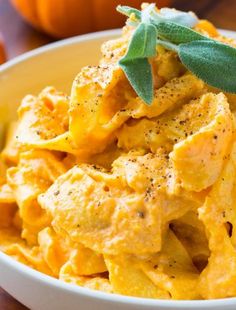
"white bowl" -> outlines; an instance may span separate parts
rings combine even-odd
[[[143,310],[153,309],[168,310],[187,309],[206,310],[213,309],[236,310],[236,298],[216,300],[198,301],[178,301],[156,300],[123,296],[114,294],[108,294],[64,283],[60,281],[38,272],[16,261],[4,254],[0,252],[0,286],[22,303],[31,309],[36,310],[72,310],[76,309],[97,310],[125,310],[138,309]],[[119,30],[108,31],[90,34],[60,41],[38,49],[16,58],[0,67],[0,125],[3,127],[8,122],[16,117],[16,108],[22,97],[26,94],[31,93],[36,94],[47,85],[51,85],[55,86],[59,89],[69,92],[72,81],[75,76],[82,66],[87,65],[96,64],[100,55],[100,47],[101,43],[120,34]],[[236,33],[227,31],[223,31],[226,36],[236,37]]]

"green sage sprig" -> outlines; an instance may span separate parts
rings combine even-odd
[[[142,22],[136,29],[134,33],[130,42],[128,50],[125,56],[119,62],[119,64],[125,73],[134,89],[139,96],[144,99],[146,103],[151,103],[153,99],[153,83],[151,67],[148,61],[148,57],[154,57],[156,54],[156,41],[157,35],[155,26],[151,24]]]
[[[129,43],[128,49],[125,55],[120,59],[119,64],[139,97],[147,104],[151,104],[153,100],[153,80],[151,66],[148,59],[157,55],[156,45],[160,45],[167,49],[175,51],[186,68],[209,85],[213,86],[227,92],[236,93],[236,49],[230,46],[203,35],[191,29],[194,26],[199,22],[193,13],[182,12],[165,8],[157,12],[154,4],[150,4],[142,11],[125,6],[118,6],[118,11],[131,18],[127,21],[136,28]]]

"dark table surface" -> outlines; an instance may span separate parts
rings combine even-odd
[[[27,51],[54,41],[52,38],[33,29],[24,22],[10,5],[8,0],[0,0],[0,30],[3,35],[7,51],[8,59],[12,58]],[[174,4],[176,8],[195,11],[201,18],[205,18],[210,20],[218,27],[232,30],[236,30],[236,0],[197,0],[199,1],[191,0],[176,0]],[[13,298],[8,295],[5,291],[0,288],[0,310],[22,310],[26,308],[19,303]]]

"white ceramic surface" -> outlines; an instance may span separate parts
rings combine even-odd
[[[55,279],[40,273],[15,261],[11,258],[0,252],[0,286],[29,308],[33,310],[74,310],[78,309],[95,310],[132,310],[134,309],[145,310],[157,309],[162,310],[180,310],[184,309],[207,310],[213,309],[236,310],[236,298],[216,300],[200,301],[175,301],[155,300],[108,294],[87,289],[64,283]],[[51,85],[55,86],[59,89],[69,92],[72,81],[79,70],[82,66],[87,65],[95,64],[99,58],[100,54],[100,47],[101,43],[119,34],[119,30],[113,30],[81,36],[61,41],[38,49],[28,53],[0,66],[0,129],[3,134],[4,124],[15,118],[17,105],[24,95],[30,93],[34,94],[38,92],[47,85]],[[227,31],[223,34],[236,38],[236,33]]]

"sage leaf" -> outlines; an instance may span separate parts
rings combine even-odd
[[[141,11],[138,10],[134,8],[128,6],[124,6],[118,5],[116,8],[117,11],[128,17],[130,17],[132,13],[133,14],[134,14],[137,20],[140,21],[141,21]]]
[[[164,47],[165,49],[173,51],[178,53],[179,49],[178,50],[178,45],[174,44],[170,42],[158,39],[157,40],[157,45],[160,45]]]
[[[122,69],[127,77],[131,85],[139,97],[143,99],[147,104],[151,104],[153,97],[153,88],[152,73],[151,66],[147,59],[156,55],[156,41],[157,35],[155,26],[148,24],[144,23],[140,23],[136,29],[129,44],[128,49],[125,56],[120,59],[119,64]]]
[[[230,46],[217,41],[211,40],[206,40],[204,41],[195,41],[179,45],[179,52],[178,52],[181,62],[193,73],[209,85],[213,86],[227,92],[236,93],[236,49]]]
[[[191,28],[195,26],[199,21],[196,15],[192,12],[185,12],[173,9],[167,8],[164,8],[160,9],[160,15],[164,18],[166,22],[173,22],[178,24],[184,26]]]
[[[149,4],[142,12],[132,8],[124,6],[124,7],[119,6],[117,10],[128,16],[135,14],[136,19],[130,19],[131,24],[136,28],[130,41],[127,52],[124,57],[120,59],[119,64],[138,96],[142,98],[145,103],[150,104],[153,99],[153,83],[151,66],[148,59],[156,55],[156,45],[160,45],[167,49],[174,51],[178,54],[180,60],[186,68],[205,82],[210,85],[227,92],[236,93],[236,49],[230,46],[203,35],[195,31],[191,28],[198,23],[197,17],[191,12],[187,13],[166,8],[157,11],[154,4]]]
[[[162,8],[159,12],[154,9],[150,11],[150,19],[153,24],[157,25],[160,23],[167,22],[171,22],[184,26],[191,28],[195,26],[198,22],[198,18],[193,13],[189,12],[184,12],[173,9],[166,8]]]
[[[143,59],[138,59],[130,60],[128,64],[120,64],[121,67],[125,73],[132,86],[139,97],[148,105],[152,103],[153,99],[153,83],[151,66],[149,63],[147,58],[141,58]]]
[[[116,7],[117,11],[123,14],[128,17],[130,17],[132,13],[133,14],[134,14],[138,22],[152,23],[153,24],[158,25],[159,23],[166,22],[173,22],[191,28],[195,26],[198,22],[199,21],[197,17],[194,13],[190,12],[184,12],[173,9],[167,8],[162,8],[158,12],[154,3],[152,3],[147,6],[144,10],[140,11],[134,8],[127,6],[122,6],[120,5]],[[128,23],[134,26],[138,25],[132,21],[128,21]]]
[[[128,60],[136,58],[143,58],[152,57],[156,55],[156,37],[157,39],[156,28],[152,25],[147,24],[143,23],[140,23],[140,24],[135,31],[129,44],[127,52],[123,58],[121,58],[120,62],[128,61]]]
[[[198,40],[205,40],[209,39],[205,36],[185,26],[177,24],[178,23],[168,22],[164,22],[160,23],[156,26],[157,30],[158,37],[162,39],[162,40],[166,40],[176,44],[186,43]]]
[[[199,21],[197,17],[194,13],[190,12],[184,12],[173,9],[167,8],[162,8],[161,10],[157,11],[155,4],[150,4],[142,11],[141,12],[141,18],[142,22],[152,23],[153,24],[157,25],[160,23],[167,22],[171,22],[175,23],[191,28],[195,26]]]
[[[153,2],[152,4],[150,4],[145,8],[141,11],[141,21],[144,23],[152,23],[153,18],[152,17],[153,15],[156,11],[156,6]]]

